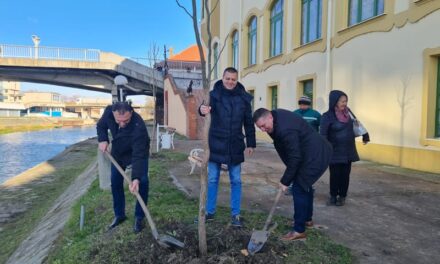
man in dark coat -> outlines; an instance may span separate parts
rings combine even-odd
[[[211,124],[209,132],[209,143],[210,153],[208,165],[208,175],[207,212],[206,218],[208,221],[213,219],[216,211],[216,203],[221,164],[228,165],[231,188],[231,205],[232,225],[236,227],[242,227],[240,217],[241,189],[241,163],[244,162],[244,151],[251,155],[256,146],[255,129],[252,119],[251,101],[253,98],[250,94],[246,92],[244,86],[237,81],[238,73],[235,68],[230,67],[225,69],[222,80],[215,83],[213,90],[210,93],[210,106],[201,105],[199,111],[201,115],[211,114]],[[243,135],[243,128],[244,127],[245,135]]]
[[[331,157],[332,149],[329,143],[302,118],[298,115],[287,110],[281,109],[270,111],[264,108],[260,108],[253,114],[253,121],[263,132],[267,132],[272,139],[276,150],[286,167],[286,169],[280,181],[280,187],[285,192],[292,183],[294,210],[294,221],[293,230],[282,237],[282,240],[294,240],[306,238],[305,229],[306,226],[313,226],[312,218],[313,210],[313,201],[314,191],[312,185],[320,178],[327,168]]]
[[[130,104],[126,102],[117,102],[112,105],[107,107],[97,125],[97,129],[99,148],[102,152],[106,152],[109,142],[108,130],[110,130],[112,137],[112,141],[111,154],[123,169],[125,170],[127,166],[131,164],[132,168],[132,184],[128,187],[132,193],[139,192],[146,205],[148,198],[148,157],[149,153],[150,139],[144,122],[140,115],[134,112]],[[126,219],[125,210],[125,200],[123,184],[124,179],[113,164],[111,167],[111,185],[113,200],[113,206],[115,217],[113,221],[109,226],[109,229],[115,228]],[[134,232],[137,233],[141,231],[143,227],[143,220],[145,216],[140,204],[136,202]]]

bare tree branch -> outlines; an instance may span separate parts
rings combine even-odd
[[[219,0],[217,0],[217,1],[212,10],[211,11],[210,13],[209,11],[209,16],[213,15],[212,14],[215,10],[219,3]]]
[[[177,5],[185,11],[185,14],[186,12],[188,16],[189,15],[191,19],[194,19],[190,12],[187,10],[187,8],[180,4],[179,0],[176,0]]]
[[[156,42],[151,42],[150,45],[148,52],[148,57],[152,58],[149,62],[151,68],[153,68],[153,96],[154,106],[153,127],[153,133],[152,137],[154,141],[156,137],[157,114],[157,81],[155,77],[157,72],[154,68],[154,67],[158,60],[159,54],[159,47]],[[152,151],[153,147],[150,147],[150,154],[152,154]]]
[[[214,64],[210,70],[210,77],[211,75],[218,63],[218,59],[221,55],[223,53],[225,46],[226,48],[226,43],[229,37],[229,33],[228,33],[225,38],[223,45],[218,55],[218,57],[216,61],[215,60]]]

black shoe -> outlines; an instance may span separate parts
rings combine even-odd
[[[242,221],[240,215],[234,215],[236,216],[232,216],[231,223],[232,226],[235,227],[240,228],[244,225],[242,225]]]
[[[329,206],[336,205],[336,196],[330,196],[328,199],[326,204]]]
[[[126,220],[128,218],[125,216],[121,216],[123,217],[115,217],[113,221],[108,227],[109,230],[114,228]]]
[[[338,197],[335,204],[337,206],[344,206],[345,204],[345,197]]]
[[[141,219],[135,218],[135,220],[133,228],[134,233],[136,234],[140,232],[141,232],[144,227],[144,223],[143,219]]]
[[[209,214],[209,213],[205,215],[205,222],[210,222],[214,221],[215,214]],[[197,225],[198,221],[198,216],[197,216],[194,221],[194,223],[196,223]]]

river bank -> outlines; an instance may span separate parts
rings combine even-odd
[[[92,119],[70,118],[39,117],[0,117],[0,134],[6,134],[16,132],[33,131],[47,129],[64,127],[79,126],[92,125],[96,124],[96,121]]]
[[[0,235],[2,243],[0,247],[0,263],[5,263],[9,257],[29,234],[34,230],[43,217],[54,204],[57,198],[64,193],[80,174],[96,160],[96,139],[92,138],[73,145],[67,148],[61,153],[50,159],[6,181],[0,185]]]

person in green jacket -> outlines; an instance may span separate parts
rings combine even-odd
[[[315,110],[314,111],[311,107],[311,99],[307,96],[301,96],[298,102],[299,107],[300,108],[292,112],[298,114],[310,125],[318,132],[319,132],[320,121],[321,119],[321,114]]]

